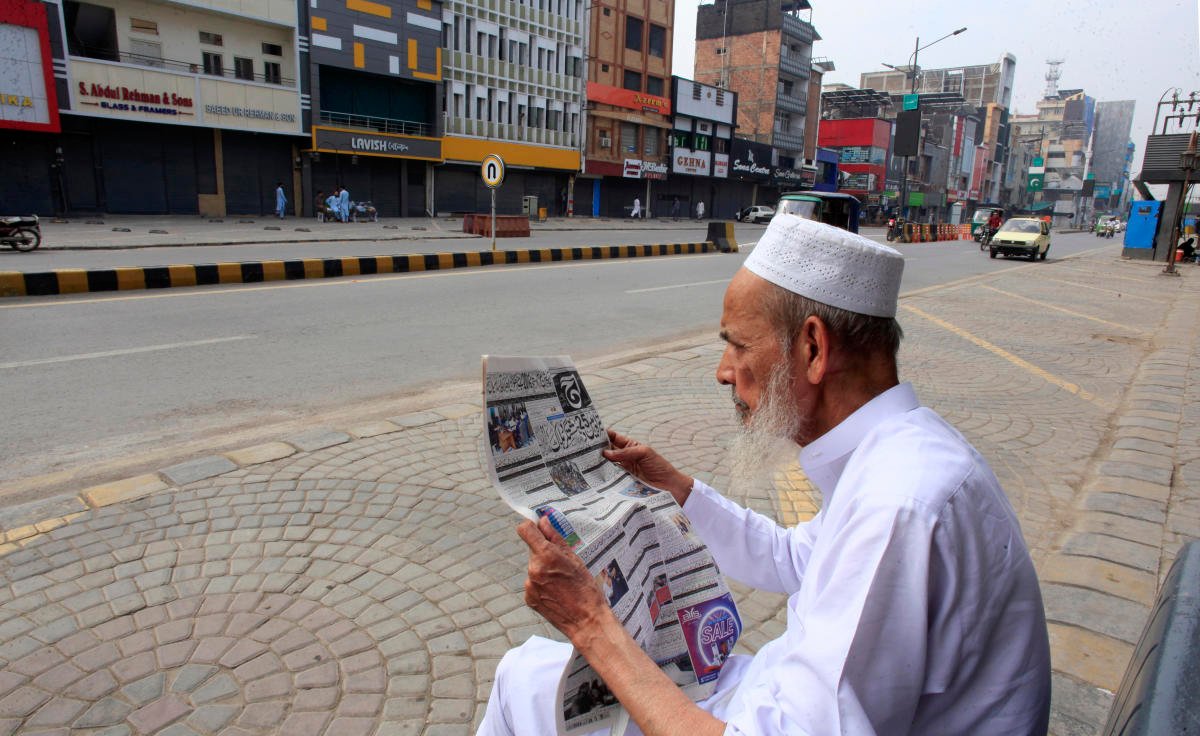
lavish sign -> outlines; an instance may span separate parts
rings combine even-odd
[[[317,126],[312,129],[314,150],[334,153],[344,153],[439,161],[443,160],[440,139],[367,132]]]

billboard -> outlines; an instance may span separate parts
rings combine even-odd
[[[736,138],[732,140],[730,159],[730,176],[735,179],[742,180],[748,180],[767,181],[771,176],[771,169],[772,147],[766,144]]]
[[[47,132],[59,132],[60,125],[49,39],[46,9],[42,3],[31,0],[7,0],[0,4],[0,127]]]

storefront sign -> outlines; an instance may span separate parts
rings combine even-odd
[[[439,161],[443,161],[441,139],[436,139],[314,126],[313,131],[313,149],[324,152],[366,155]]]
[[[709,176],[711,169],[710,153],[703,151],[698,151],[682,148],[674,148],[672,162],[672,172],[697,176]]]
[[[668,169],[668,164],[648,161],[642,161],[641,174],[642,178],[654,180],[663,180],[667,179]]]
[[[713,176],[717,178],[727,178],[729,173],[729,154],[713,154]]]
[[[800,187],[803,181],[802,172],[799,170],[776,167],[772,169],[771,179],[775,185],[783,188],[790,187]]]
[[[624,178],[640,179],[642,172],[642,161],[634,159],[624,159],[623,174]]]
[[[221,105],[205,105],[204,110],[206,115],[224,115],[259,120],[278,121],[292,123],[296,122],[296,115],[292,113],[252,108],[236,107]]]
[[[114,112],[137,112],[152,115],[183,115],[190,116],[194,114],[194,104],[191,98],[170,91],[150,92],[131,87],[89,83],[80,80],[77,84],[77,94],[80,104]]]
[[[589,102],[598,102],[624,108],[665,115],[669,115],[671,111],[670,101],[666,98],[590,82],[586,86],[587,98]]]
[[[766,181],[771,175],[771,156],[772,150],[769,145],[736,138],[732,142],[730,158],[730,174],[733,178],[741,180],[753,180]]]
[[[47,132],[59,132],[60,126],[49,40],[46,9],[42,3],[31,0],[6,0],[0,3],[0,57],[0,127]]]

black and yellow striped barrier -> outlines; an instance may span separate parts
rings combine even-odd
[[[34,296],[227,284],[251,283],[378,274],[403,273],[497,265],[711,253],[725,249],[718,243],[709,241],[694,243],[601,246],[381,256],[324,258],[100,269],[62,269],[40,272],[0,272],[0,296]]]

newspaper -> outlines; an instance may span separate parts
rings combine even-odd
[[[732,597],[709,552],[670,493],[645,485],[602,456],[609,443],[604,425],[569,357],[484,357],[485,450],[490,476],[504,502],[531,521],[546,516],[593,574],[617,616],[640,647],[695,701],[708,696],[741,631],[741,621]],[[558,732],[570,736],[610,725],[620,712],[620,705],[585,659],[575,651],[560,679],[556,701]]]

